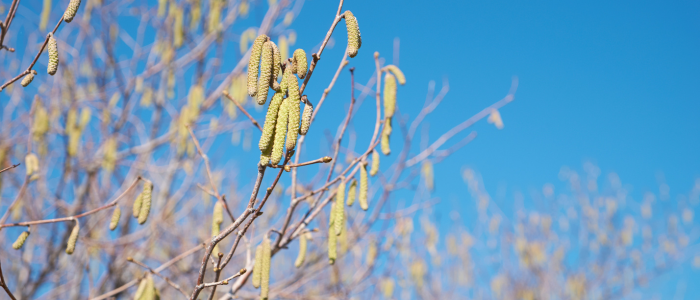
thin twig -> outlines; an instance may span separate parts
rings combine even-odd
[[[161,278],[166,281],[169,285],[176,289],[186,297],[188,296],[186,292],[178,285],[172,281],[167,277],[163,275],[159,272],[140,262],[135,260],[131,257],[128,257],[127,260],[128,261],[138,265],[146,269],[151,273]]]
[[[15,168],[20,165],[19,163],[14,165],[13,165],[9,167],[5,168],[1,170],[0,169],[0,173],[2,173]]]
[[[236,102],[233,98],[228,92],[229,91],[224,90],[222,93],[232,102],[250,119],[254,126],[255,125],[262,133],[262,128],[259,124],[237,101]]]

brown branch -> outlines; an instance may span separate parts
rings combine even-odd
[[[4,276],[2,272],[1,263],[0,264],[0,286],[2,286],[5,291],[12,300],[16,300],[16,299],[9,289],[5,281]]]
[[[1,170],[0,169],[0,173],[2,173],[15,168],[21,164],[19,163],[14,165],[13,165],[9,167],[5,168]]]
[[[298,164],[291,164],[284,166],[285,171],[289,172],[293,168],[295,168],[314,164],[319,163],[327,163],[333,160],[332,159],[331,157],[326,156],[324,157]],[[282,168],[279,166],[271,166],[274,168]]]
[[[228,92],[229,91],[224,90],[222,93],[232,102],[249,118],[253,124],[254,125],[262,132],[262,128],[259,124],[237,101],[236,102],[233,98]]]

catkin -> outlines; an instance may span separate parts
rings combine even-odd
[[[109,226],[109,228],[111,231],[115,230],[119,222],[121,215],[121,210],[119,206],[117,205],[116,205],[113,212]]]
[[[138,224],[143,224],[146,222],[150,212],[152,196],[153,185],[150,181],[146,181],[143,188],[142,195],[142,203],[139,214],[138,219]]]
[[[384,68],[389,71],[395,76],[398,81],[399,84],[403,85],[407,82],[403,73],[397,66],[393,65],[388,65]]]
[[[260,283],[261,289],[261,293],[260,295],[262,299],[267,299],[269,292],[270,273],[271,257],[271,247],[269,238],[265,237],[262,244],[262,264],[261,285]]]
[[[266,101],[270,85],[272,78],[273,67],[274,61],[272,44],[274,43],[270,41],[264,43],[261,55],[260,72],[260,76],[258,80],[257,93],[257,101],[258,105],[264,105]]]
[[[336,203],[335,202],[332,204],[329,223],[328,238],[328,250],[329,264],[333,265],[337,257],[337,236],[335,232],[334,226],[335,220],[335,207]]]
[[[263,255],[262,248],[262,244],[256,247],[254,266],[252,278],[252,283],[255,288],[259,288],[261,284],[262,265]]]
[[[287,83],[289,97],[288,98],[289,113],[288,124],[288,128],[286,144],[286,149],[290,150],[295,148],[299,133],[300,129],[300,97],[298,87],[298,82],[295,76],[291,75]]]
[[[257,84],[259,65],[263,47],[263,44],[270,39],[265,35],[259,35],[255,40],[253,44],[249,61],[248,70],[248,80],[247,84],[248,94],[252,97],[257,96]]]
[[[268,109],[261,137],[259,143],[259,148],[262,152],[266,152],[267,150],[272,148],[273,144],[273,139],[275,131],[275,127],[278,115],[279,110],[281,105],[284,100],[284,93],[277,92],[272,98],[270,103]]]
[[[375,262],[377,255],[378,249],[375,241],[370,241],[366,256],[366,264],[369,266],[373,266]]]
[[[345,194],[346,184],[344,178],[345,177],[341,177],[340,182],[337,189],[336,199],[336,203],[334,206],[335,210],[331,213],[335,213],[334,220],[334,227],[336,235],[340,235],[344,224],[344,218],[345,210],[344,212]]]
[[[133,204],[132,210],[132,214],[134,218],[138,218],[141,209],[142,203],[142,193],[139,193]]]
[[[360,206],[364,211],[368,210],[368,176],[366,168],[366,165],[362,164],[360,167],[360,175],[359,198],[359,202]]]
[[[349,10],[344,12],[346,23],[348,38],[347,54],[352,58],[356,56],[361,45],[361,36],[357,20],[353,14]]]
[[[34,76],[38,73],[34,70],[33,70],[23,78],[21,82],[21,85],[24,87],[28,86],[33,80],[34,78]]]
[[[270,87],[274,90],[278,92],[282,91],[281,90],[281,87],[280,83],[278,83],[277,79],[280,74],[281,70],[281,55],[277,45],[272,42],[269,42],[272,44],[273,54],[273,67],[272,74],[270,82]]]
[[[493,109],[490,114],[487,120],[488,122],[494,124],[498,129],[502,129],[504,126],[500,113],[495,109]]]
[[[434,187],[434,179],[433,166],[431,162],[429,161],[425,161],[422,166],[421,171],[424,181],[425,184],[429,191],[433,191]]]
[[[63,20],[69,23],[72,21],[76,14],[81,2],[80,0],[70,0],[69,5],[64,14]]]
[[[385,125],[383,129],[381,140],[381,150],[384,155],[390,155],[391,151],[390,146],[390,136],[392,132],[391,122],[391,118],[386,118],[385,123]]]
[[[141,300],[143,299],[143,295],[147,285],[147,281],[148,280],[144,279],[140,281],[140,282],[136,292],[134,296],[134,300]]]
[[[296,74],[298,75],[300,79],[304,79],[308,70],[308,66],[306,52],[302,49],[298,49],[294,51],[293,56],[294,61],[295,65]]]
[[[13,249],[17,250],[21,248],[24,244],[28,237],[30,233],[29,231],[24,231],[19,235],[17,239],[12,245]]]
[[[372,155],[372,160],[371,167],[369,173],[369,175],[373,177],[378,173],[380,166],[380,157],[379,153],[375,150],[373,150]]]
[[[26,155],[25,159],[26,175],[29,176],[33,174],[38,171],[38,159],[36,155],[33,153],[29,153],[31,154]]]
[[[303,101],[305,104],[302,116],[301,125],[299,133],[302,135],[306,135],[310,126],[311,118],[314,110],[313,105],[308,99],[305,94],[304,96],[302,96]]]
[[[50,34],[48,44],[48,51],[49,59],[47,67],[47,73],[51,75],[55,75],[56,72],[58,67],[59,60],[57,46],[57,42],[54,37],[53,34]]]
[[[347,206],[352,206],[354,203],[356,199],[357,195],[357,181],[353,178],[351,182],[349,187],[348,192]]]
[[[213,213],[213,223],[218,225],[222,224],[224,219],[223,214],[223,205],[221,201],[217,201],[214,206]]]
[[[384,114],[385,118],[389,118],[393,117],[395,111],[396,105],[396,99],[397,89],[396,78],[390,73],[386,73],[384,80],[385,80],[384,91]]]
[[[65,252],[71,256],[74,252],[76,245],[79,233],[79,224],[76,219],[76,223],[72,230],[71,234],[70,234]]]
[[[259,164],[262,166],[263,166],[267,165],[270,161],[272,150],[273,150],[272,147],[269,147],[266,151],[262,151],[260,158]]]
[[[302,266],[304,262],[307,249],[307,243],[306,234],[301,234],[299,237],[299,251],[298,256],[295,262],[295,267],[298,268]]]
[[[286,98],[281,105],[278,115],[276,124],[275,129],[275,134],[274,143],[272,148],[272,152],[270,158],[271,164],[276,165],[281,161],[283,154],[283,149],[285,141],[285,137],[287,132],[287,128],[289,116],[289,107],[291,102],[290,98]]]

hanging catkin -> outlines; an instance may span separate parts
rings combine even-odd
[[[71,256],[74,252],[79,234],[79,224],[76,218],[75,223],[75,224],[68,239],[67,247],[66,248],[65,252]]]
[[[337,189],[335,209],[334,214],[335,214],[334,219],[334,229],[336,235],[340,235],[344,224],[344,216],[345,212],[344,210],[345,204],[344,206],[345,200],[345,191],[346,187],[345,178],[341,176],[340,182]]]
[[[59,60],[57,46],[57,42],[54,37],[53,34],[50,34],[48,44],[48,51],[49,59],[47,67],[47,73],[51,75],[55,75],[56,72],[58,67]]]
[[[272,148],[272,152],[270,160],[273,165],[277,165],[281,161],[283,154],[283,149],[285,141],[285,137],[287,132],[287,128],[289,116],[289,107],[291,102],[290,98],[286,98],[281,105],[278,115],[276,124],[275,129],[275,134],[274,143]]]
[[[76,14],[81,2],[80,0],[70,0],[69,5],[64,13],[64,15],[63,19],[68,23],[72,21]]]
[[[121,210],[119,206],[120,205],[116,205],[113,212],[109,226],[109,228],[111,231],[115,230],[119,222],[121,214]]]
[[[288,83],[292,84],[292,88],[289,89],[289,109],[288,128],[286,144],[286,148],[288,151],[295,148],[299,133],[300,129],[300,108],[299,93],[297,88],[295,88],[295,80],[293,80]]]
[[[299,251],[298,256],[295,262],[295,267],[298,268],[302,266],[304,262],[307,249],[307,243],[306,234],[301,234],[299,237]]]
[[[34,70],[33,70],[23,78],[21,82],[21,85],[24,87],[28,86],[33,80],[34,78],[34,76],[38,73]]]
[[[29,176],[33,174],[38,171],[38,160],[37,156],[33,153],[29,153],[29,154],[25,156],[26,175]]]
[[[369,175],[373,177],[374,176],[378,173],[380,166],[380,157],[379,153],[375,150],[373,150],[372,153],[372,158],[371,167],[369,173]]]
[[[19,235],[17,239],[12,245],[13,249],[17,250],[21,248],[24,244],[28,237],[30,233],[29,231],[24,231]]]
[[[271,247],[269,238],[265,237],[262,244],[262,262],[261,287],[261,293],[260,295],[262,299],[267,299],[269,292],[270,273],[271,259]]]
[[[146,181],[143,188],[142,195],[142,202],[139,213],[138,218],[138,224],[144,224],[147,220],[150,212],[152,196],[153,185],[151,181]]]
[[[354,203],[356,199],[357,195],[357,181],[353,178],[349,186],[348,193],[347,206],[352,206]]]
[[[212,223],[212,231],[211,236],[213,237],[219,235],[220,231],[221,225],[223,222],[223,206],[221,202],[217,201],[214,206],[213,212]],[[218,255],[220,252],[219,244],[217,243],[212,251],[213,254]]]
[[[261,153],[259,164],[262,166],[266,166],[270,161],[272,150],[273,150],[272,147],[269,147],[269,148]]]
[[[360,175],[359,198],[359,203],[361,208],[366,211],[368,208],[368,176],[365,164],[361,164],[360,169]]]
[[[138,218],[141,209],[142,201],[142,193],[139,193],[135,200],[133,204],[132,210],[132,214],[134,218]]]
[[[272,74],[270,82],[270,87],[274,90],[278,92],[282,91],[281,90],[281,86],[279,82],[277,80],[280,75],[281,69],[281,55],[277,45],[272,42],[269,42],[272,44],[273,52],[273,67]]]
[[[429,191],[433,191],[434,187],[434,181],[433,166],[431,162],[429,161],[425,161],[422,166],[421,171],[424,182],[426,186]]]
[[[390,155],[391,151],[390,144],[390,136],[392,132],[391,122],[391,118],[385,118],[386,122],[384,128],[382,132],[381,141],[381,149],[383,154],[386,155]]]
[[[252,283],[255,288],[259,288],[261,283],[262,265],[263,255],[262,248],[262,244],[256,247],[254,266],[252,278]]]
[[[302,116],[301,125],[299,133],[302,135],[306,135],[310,126],[311,119],[313,112],[313,105],[308,99],[306,95],[302,96],[302,102],[304,102],[305,103],[303,112]]]
[[[348,38],[347,54],[352,58],[356,56],[361,45],[361,36],[357,20],[353,14],[349,10],[344,12],[344,18],[345,16]]]
[[[390,73],[386,73],[384,80],[385,80],[384,91],[384,114],[385,118],[389,118],[393,117],[395,111],[396,103],[397,86],[396,82],[396,78]]]
[[[406,81],[405,77],[403,73],[397,66],[393,65],[388,65],[384,68],[389,71],[395,76],[398,81],[399,84],[404,85]]]
[[[333,202],[331,209],[329,224],[328,237],[328,250],[329,264],[333,265],[337,257],[337,236],[335,232],[334,226],[335,220],[335,207],[336,203]]]
[[[261,55],[260,70],[260,76],[258,80],[257,93],[257,101],[258,105],[264,105],[266,101],[272,77],[274,61],[272,41],[268,41],[264,43]]]
[[[298,75],[300,79],[304,79],[306,75],[308,68],[307,57],[305,51],[302,49],[298,49],[294,51],[293,56],[295,67],[296,74]]]
[[[248,79],[247,86],[248,94],[252,97],[257,96],[257,84],[259,65],[262,52],[263,44],[270,39],[264,34],[257,37],[254,42],[252,47],[251,54],[249,59],[248,72]]]

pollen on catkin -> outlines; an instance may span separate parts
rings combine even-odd
[[[132,208],[132,214],[134,218],[138,218],[141,209],[142,203],[142,193],[139,193],[134,202]]]
[[[393,65],[388,65],[385,67],[384,68],[389,71],[395,76],[398,81],[399,84],[403,85],[407,82],[403,73],[397,66]]]
[[[79,234],[79,224],[76,219],[74,226],[68,239],[68,241],[67,246],[65,252],[71,256],[74,252]]]
[[[346,184],[344,178],[345,177],[341,177],[340,182],[337,189],[336,198],[336,204],[334,205],[335,211],[331,213],[335,213],[334,220],[334,229],[336,235],[340,235],[344,225],[344,218],[345,210],[344,212],[345,194]]]
[[[270,147],[264,151],[262,151],[260,158],[259,165],[263,166],[267,165],[270,161],[271,155],[273,149],[274,148]]]
[[[384,114],[385,118],[389,118],[393,117],[395,111],[396,105],[397,86],[396,82],[396,78],[390,73],[386,73],[384,80],[385,80],[384,91]]]
[[[257,96],[257,84],[259,65],[263,47],[263,44],[270,39],[265,35],[259,35],[255,40],[252,47],[251,54],[249,59],[248,72],[248,81],[247,86],[248,94],[252,97]]]
[[[308,70],[308,66],[306,52],[302,49],[298,49],[294,51],[293,56],[294,61],[295,65],[296,74],[298,75],[300,79],[304,79]]]
[[[143,188],[142,195],[142,203],[139,214],[138,219],[138,224],[143,224],[146,222],[150,212],[152,196],[153,185],[150,181],[146,181]]]
[[[381,150],[384,155],[390,155],[391,151],[390,146],[390,136],[392,132],[391,122],[391,118],[386,118],[385,122],[386,122],[382,132],[381,141]]]
[[[299,252],[297,258],[295,262],[295,267],[298,268],[302,266],[304,262],[307,249],[307,243],[306,234],[301,234],[299,237]]]
[[[69,4],[65,12],[64,11],[64,15],[63,19],[68,23],[72,21],[76,14],[81,2],[80,0],[70,0]]]
[[[337,236],[335,232],[334,226],[335,222],[335,215],[334,211],[336,210],[335,207],[336,203],[334,201],[331,208],[328,235],[328,250],[329,264],[333,265],[337,257]]]
[[[344,12],[346,23],[348,38],[347,54],[352,58],[356,56],[361,45],[361,36],[358,23],[356,18],[349,10]]]
[[[25,231],[21,233],[16,240],[12,245],[13,249],[17,250],[21,248],[23,246],[27,239],[30,233],[29,231]]]
[[[289,88],[288,91],[289,96],[288,99],[289,103],[288,104],[289,110],[288,127],[286,144],[286,148],[288,151],[295,148],[299,133],[300,125],[300,100],[299,91],[297,87],[297,79],[292,75],[287,83]]]
[[[369,175],[373,177],[378,173],[380,166],[380,156],[378,152],[379,151],[373,150],[372,153],[372,158],[371,167],[369,173]]]
[[[33,80],[35,76],[38,73],[34,70],[33,70],[23,78],[21,82],[21,85],[24,87],[28,86]]]
[[[281,74],[281,55],[277,45],[272,42],[273,54],[273,67],[272,74],[270,82],[270,87],[274,90],[278,92],[282,91],[281,90],[281,85],[277,80],[278,78]]]
[[[313,105],[308,99],[306,95],[302,96],[302,102],[304,102],[305,103],[304,108],[302,115],[301,126],[299,132],[302,135],[306,135],[309,129],[312,115],[313,115],[313,109],[314,111]]]
[[[283,149],[285,142],[285,137],[287,132],[287,128],[289,116],[290,105],[291,101],[289,97],[283,100],[283,102],[279,110],[276,124],[275,129],[275,135],[274,142],[271,155],[270,160],[273,165],[277,165],[281,161],[283,154]]]
[[[262,244],[262,265],[261,282],[260,287],[261,285],[261,291],[260,295],[262,299],[267,299],[269,292],[270,273],[271,261],[271,247],[269,238],[265,237]]]
[[[49,60],[47,66],[47,73],[54,76],[57,71],[59,60],[57,46],[57,42],[54,37],[53,34],[50,34],[48,44],[48,50]]]
[[[118,204],[115,207],[110,221],[109,228],[111,231],[115,230],[119,222],[121,215],[121,210]]]
[[[347,206],[352,206],[354,203],[356,199],[357,195],[357,181],[353,178],[349,186],[348,193]]]
[[[360,206],[364,211],[368,210],[368,176],[365,164],[361,164],[360,169],[360,175],[359,198],[359,202]]]
[[[256,247],[254,266],[252,278],[252,283],[255,288],[259,288],[261,283],[262,265],[263,255],[262,248],[262,244]]]
[[[272,78],[273,68],[274,63],[273,50],[273,42],[269,41],[264,43],[261,55],[260,70],[260,76],[258,80],[257,93],[257,101],[258,105],[264,105],[267,99],[269,89]]]

